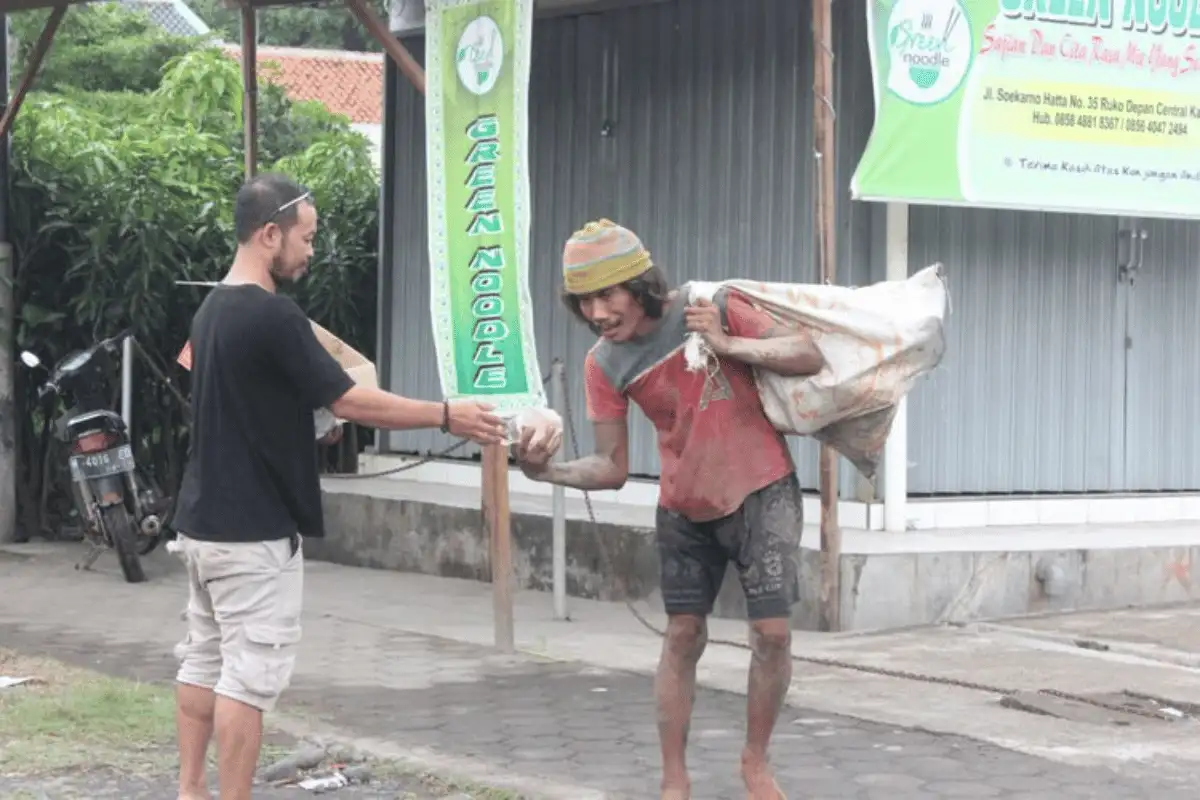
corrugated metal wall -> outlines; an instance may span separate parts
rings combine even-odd
[[[1200,490],[1200,293],[1200,222],[1146,220],[1133,222],[1131,227],[1145,231],[1144,256],[1132,286],[1120,284],[1128,294],[1128,333],[1126,399],[1127,422],[1124,449],[1126,488],[1130,490]]]
[[[580,364],[594,337],[559,304],[561,244],[585,221],[606,215],[636,230],[674,280],[756,277],[765,280],[810,280],[815,277],[811,244],[811,30],[808,4],[787,0],[684,0],[596,14],[540,20],[535,27],[530,113],[533,204],[531,276],[539,351],[544,370],[554,356],[565,359],[571,400],[585,453],[593,446],[584,415]],[[391,325],[390,388],[405,395],[439,397],[430,330],[426,232],[423,102],[411,87],[400,85],[392,74],[394,161],[391,215],[395,219],[390,313],[380,318]],[[869,133],[873,112],[862,3],[838,3],[839,75],[841,281],[861,284],[882,278],[882,207],[849,203],[845,186]],[[658,461],[652,427],[635,411],[631,467],[635,474],[657,475]],[[450,443],[437,432],[392,433],[388,444],[394,452],[427,452]],[[797,448],[803,484],[816,486],[816,448],[806,441]],[[407,42],[419,60],[423,54],[422,41]],[[853,488],[849,470],[843,470],[844,493]]]
[[[947,353],[942,367],[914,391],[910,399],[909,488],[914,493],[1048,492],[1104,491],[1121,488],[1122,469],[1111,443],[1123,428],[1123,329],[1116,280],[1116,218],[912,207],[910,211],[910,263],[914,266],[941,260],[947,267],[953,309],[947,325]]]
[[[948,266],[953,309],[947,326],[948,346],[943,367],[915,390],[910,401],[910,492],[936,494],[1179,491],[1200,489],[1200,350],[1200,264],[1200,225],[1194,222],[1121,220],[1111,217],[913,207],[910,218],[910,261],[913,267],[941,259]],[[1143,264],[1133,283],[1119,280],[1119,230],[1147,231]]]
[[[909,262],[914,270],[940,260],[949,270],[952,303],[945,365],[910,395],[909,486],[914,494],[1047,493],[1200,489],[1200,347],[1199,226],[1195,223],[1122,221],[1108,217],[912,207]],[[558,301],[560,244],[579,224],[603,215],[639,231],[656,257],[676,279],[748,276],[771,280],[811,280],[811,33],[808,4],[789,0],[680,0],[598,14],[539,20],[535,28],[531,121],[534,214],[531,276],[541,360],[563,357],[571,383],[570,400],[585,452],[592,446],[578,373],[592,336],[568,317]],[[382,276],[382,323],[392,331],[380,354],[392,389],[416,397],[438,397],[430,329],[426,233],[423,100],[390,68],[392,174],[388,176],[392,271]],[[862,1],[836,4],[841,282],[861,284],[884,279],[884,207],[850,203],[845,187],[871,130],[873,103]],[[1148,230],[1145,263],[1133,286],[1117,280],[1118,225]],[[653,430],[635,411],[632,468],[638,475],[658,474]],[[438,433],[390,434],[393,452],[428,452],[451,443]],[[816,486],[816,448],[805,442],[797,450],[803,485]],[[854,475],[843,468],[842,496],[854,495]],[[416,37],[407,43],[420,60],[424,44]]]
[[[953,313],[948,324],[949,343],[944,367],[913,394],[910,409],[910,490],[916,493],[1060,493],[1200,490],[1200,358],[1194,343],[1200,340],[1200,264],[1200,225],[1191,222],[1119,220],[1113,217],[918,208],[911,209],[911,263],[941,259],[949,266]],[[1118,280],[1121,229],[1147,230],[1144,262],[1133,283]]]

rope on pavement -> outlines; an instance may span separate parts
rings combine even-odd
[[[950,686],[1008,697],[1020,694],[1020,690],[949,677],[942,677],[853,663],[836,659],[793,655],[793,661],[818,666],[915,682]],[[1079,703],[1117,713],[1136,715],[1161,721],[1174,718],[1167,715],[1145,710],[1136,706],[1113,703],[1054,689],[1040,689],[1037,694],[1071,702]],[[585,490],[583,495],[590,522],[590,529],[600,552],[606,570],[611,574],[615,572],[614,563],[603,535],[599,533],[598,522],[589,492]],[[564,416],[567,424],[574,457],[580,457],[578,438],[570,402],[570,394],[563,385],[561,395],[565,401]],[[634,618],[644,627],[661,638],[666,638],[666,632],[650,621],[629,598],[622,601]],[[709,638],[707,642],[753,652],[752,648],[744,642],[719,638]]]

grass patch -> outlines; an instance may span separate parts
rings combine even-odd
[[[49,774],[110,768],[127,776],[173,776],[177,768],[174,689],[168,684],[132,682],[68,666],[52,659],[25,657],[0,648],[0,675],[35,677],[38,682],[0,690],[0,777],[17,778],[17,785],[3,795],[4,800],[38,800],[46,795],[25,791],[24,787],[46,780]],[[376,780],[400,784],[408,792],[397,797],[445,797],[452,794],[465,794],[475,800],[526,800],[523,794],[413,769],[404,763],[368,759]],[[298,743],[294,738],[266,724],[259,766],[268,765],[292,753]],[[209,762],[215,767],[215,748],[209,749]]]
[[[0,772],[12,774],[33,774],[76,767],[112,766],[127,772],[158,771],[173,761],[174,717],[174,695],[167,687],[115,679],[84,670],[70,668],[48,659],[22,657],[0,650],[0,675],[36,677],[39,683],[0,690]]]
[[[50,659],[20,656],[0,648],[0,675],[36,678],[38,682],[0,690],[0,774],[31,775],[82,768],[112,767],[128,775],[172,773],[177,769],[174,690],[172,685],[129,681],[71,667]],[[291,753],[294,739],[266,727],[259,762],[267,765]],[[210,747],[208,762],[215,768],[216,747]]]

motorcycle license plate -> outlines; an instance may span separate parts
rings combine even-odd
[[[68,460],[72,479],[77,482],[133,472],[136,468],[131,446],[124,445],[110,450],[73,456]]]

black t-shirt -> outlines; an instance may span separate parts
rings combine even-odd
[[[191,326],[193,423],[189,456],[172,527],[191,538],[210,541],[251,542],[288,538],[296,533],[315,538],[324,535],[313,411],[331,405],[353,386],[353,381],[318,341],[307,318],[294,301],[254,285],[215,286],[196,314]]]

